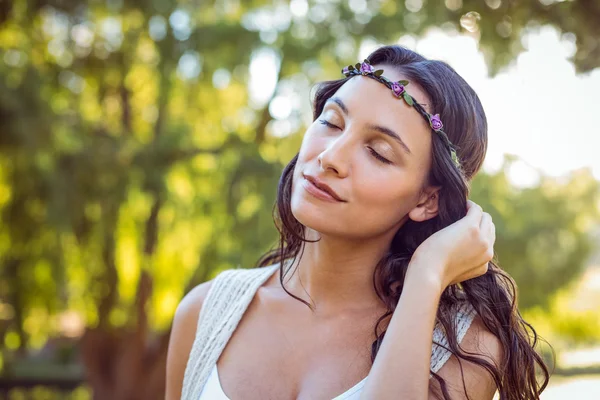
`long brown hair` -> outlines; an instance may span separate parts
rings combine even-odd
[[[441,115],[447,135],[456,148],[462,167],[462,172],[454,166],[447,149],[437,134],[432,137],[432,163],[428,179],[432,185],[441,186],[439,194],[439,214],[426,222],[407,221],[397,232],[386,255],[378,262],[373,277],[374,288],[388,310],[378,320],[374,328],[374,340],[371,351],[371,360],[374,361],[386,331],[380,331],[380,325],[392,315],[400,297],[408,264],[415,250],[429,236],[465,216],[470,181],[482,165],[487,148],[487,120],[479,98],[470,86],[446,63],[427,59],[412,51],[397,45],[380,47],[367,57],[371,64],[386,65],[398,69],[415,85],[419,85],[428,95],[430,109]],[[549,372],[542,358],[535,350],[538,336],[532,326],[523,320],[517,308],[517,295],[514,280],[491,261],[486,275],[463,282],[460,289],[454,284],[442,293],[436,320],[444,328],[448,341],[447,349],[459,359],[472,362],[485,368],[492,375],[502,400],[537,399],[548,383]],[[266,253],[258,262],[259,267],[280,263],[280,283],[287,293],[311,307],[308,303],[286,290],[283,281],[287,272],[284,261],[297,259],[303,248],[305,228],[292,214],[290,203],[293,172],[298,158],[297,154],[284,169],[278,185],[277,201],[274,210],[275,223],[280,234],[278,247]],[[486,328],[500,340],[503,350],[499,366],[480,355],[462,351],[457,339],[454,315],[464,295],[476,311]],[[316,120],[321,113],[325,103],[350,77],[319,83],[313,102],[313,116]],[[444,400],[449,400],[450,396],[443,378],[432,372],[432,376],[439,382]],[[536,380],[536,365],[542,373],[541,383]]]

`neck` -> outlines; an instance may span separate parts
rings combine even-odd
[[[377,295],[373,286],[373,276],[376,265],[389,248],[393,235],[389,233],[384,237],[356,240],[350,240],[321,235],[319,242],[305,243],[290,271],[285,277],[284,283],[290,292],[312,305],[316,312],[324,314],[335,314],[346,311],[362,311],[382,306],[382,302]],[[307,238],[313,240],[319,237],[318,233],[308,229]]]

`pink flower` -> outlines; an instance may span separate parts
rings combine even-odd
[[[361,71],[363,74],[367,73],[371,73],[375,71],[374,67],[367,63],[363,62],[361,65]]]
[[[393,82],[391,87],[394,94],[398,97],[400,97],[405,90],[404,86],[397,82]]]
[[[441,120],[439,114],[436,114],[430,117],[430,124],[432,128],[434,131],[438,131],[442,129],[443,127],[442,121]]]

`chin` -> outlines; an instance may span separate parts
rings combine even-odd
[[[292,214],[301,224],[311,229],[321,232],[329,226],[331,229],[331,220],[325,215],[325,211],[316,204],[311,203],[310,201],[294,194],[292,197],[290,206]]]
[[[330,209],[324,208],[300,196],[292,196],[290,207],[293,216],[304,226],[320,234],[320,236],[327,236],[341,238],[345,238],[351,240],[363,240],[373,238],[384,235],[392,230],[396,232],[399,226],[389,226],[389,220],[375,226],[368,223],[369,217],[363,215],[364,219],[357,221],[356,216],[344,216],[339,213],[332,213]]]
[[[327,221],[323,219],[319,219],[309,215],[307,216],[300,214],[297,217],[295,213],[294,215],[297,220],[304,226],[309,229],[325,235],[335,235],[336,231],[332,230],[331,225]]]
[[[298,187],[298,192],[294,190],[291,197],[290,208],[293,216],[303,225],[308,228],[323,234],[334,234],[345,231],[338,225],[342,222],[339,215],[332,215],[331,210],[327,207],[319,204],[319,200],[313,201],[309,198],[305,197],[302,189]]]

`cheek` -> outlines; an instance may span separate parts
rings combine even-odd
[[[374,220],[387,221],[393,224],[406,215],[414,205],[418,192],[418,185],[408,177],[401,174],[395,174],[392,176],[385,176],[385,174],[375,174],[366,179],[362,179],[357,183],[354,191],[355,195],[356,204],[361,213],[372,216]]]
[[[318,169],[318,157],[323,151],[326,145],[326,141],[321,137],[315,134],[309,128],[304,137],[298,154],[298,158],[293,176],[294,176],[294,186],[302,172],[309,172],[315,173]]]
[[[305,134],[298,154],[298,158],[293,172],[292,189],[292,204],[296,203],[298,200],[297,196],[299,191],[302,191],[297,187],[303,179],[302,174],[312,170],[314,174],[315,167],[311,164],[316,161],[316,159],[320,153],[318,149],[318,141],[315,136],[316,135],[311,134],[311,129],[308,129]]]
[[[322,152],[325,145],[324,140],[317,135],[313,125],[306,131],[299,152],[299,161],[305,162],[306,161],[315,158]]]
[[[304,138],[298,153],[298,157],[293,175],[294,179],[294,186],[299,175],[304,171],[306,171],[306,166],[310,161],[313,157],[314,149],[313,143],[308,136],[308,131]]]

